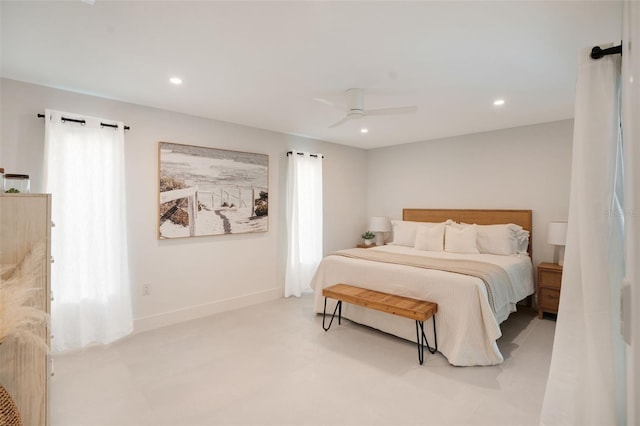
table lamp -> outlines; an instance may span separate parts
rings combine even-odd
[[[369,231],[376,233],[376,245],[384,245],[384,232],[391,232],[391,227],[389,219],[386,217],[371,217],[369,223]]]
[[[564,251],[564,247],[566,243],[567,227],[567,222],[550,222],[548,228],[548,233],[547,242],[555,246],[554,255],[554,263],[557,263],[559,265],[563,265]]]

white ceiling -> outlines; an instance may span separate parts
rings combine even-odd
[[[391,1],[308,2],[118,1],[96,0],[94,5],[80,1],[1,1],[1,73],[3,77],[215,119],[364,148],[371,148],[571,118],[579,50],[608,42],[621,42],[621,1],[531,1],[473,1],[413,2]],[[343,117],[343,111],[313,98],[346,105],[345,89],[366,88],[366,108],[418,105],[418,113],[410,116],[368,117],[337,128],[327,127]],[[180,86],[170,85],[168,78],[179,75],[185,82]],[[491,104],[499,97],[507,102],[500,109]],[[365,136],[358,131],[364,123],[370,130]]]

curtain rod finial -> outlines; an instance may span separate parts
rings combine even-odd
[[[591,53],[590,55],[592,59],[599,59],[603,57],[603,50],[598,46],[594,46],[591,51]]]

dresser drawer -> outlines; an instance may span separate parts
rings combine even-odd
[[[557,313],[558,309],[560,294],[560,289],[546,288],[542,287],[544,288],[540,288],[540,292],[538,296],[538,302],[539,306],[543,311]]]
[[[538,275],[538,281],[540,286],[545,286],[557,288],[559,289],[561,286],[562,274],[555,271],[552,271],[541,269]]]

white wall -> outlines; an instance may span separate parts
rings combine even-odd
[[[553,260],[553,247],[546,243],[547,223],[554,220],[567,220],[569,199],[573,120],[562,121],[415,143],[368,151],[368,211],[370,215],[384,215],[394,218],[401,218],[403,208],[424,208],[533,209],[533,263]]]
[[[567,219],[573,124],[571,120],[422,142],[366,151],[344,146],[79,94],[1,78],[0,166],[10,172],[31,174],[33,192],[42,191],[41,172],[44,122],[35,115],[49,108],[123,121],[132,128],[126,135],[127,189],[130,253],[134,291],[136,328],[140,330],[280,297],[282,293],[286,247],[285,214],[286,151],[293,149],[324,153],[325,253],[357,244],[370,215],[379,215],[400,218],[403,207],[460,208],[513,208],[532,209],[534,221],[534,262],[553,259],[553,248],[545,243],[547,222]],[[157,209],[157,141],[165,141],[268,154],[270,161],[270,229],[268,233],[220,236],[158,241],[156,237]],[[152,295],[141,297],[141,288],[144,283],[151,283]]]
[[[280,297],[283,289],[285,252],[285,214],[286,151],[293,149],[324,153],[324,198],[325,252],[352,246],[357,243],[366,219],[366,152],[359,149],[237,125],[9,80],[1,79],[1,101],[0,166],[10,173],[26,173],[32,176],[32,192],[42,191],[42,172],[44,121],[35,117],[47,108],[122,121],[132,128],[126,134],[126,170],[131,276],[134,290],[136,329],[140,330]],[[157,241],[157,236],[158,141],[162,141],[269,154],[269,212],[270,230],[266,233],[204,237]],[[144,283],[151,283],[151,295],[142,297],[141,290]]]

